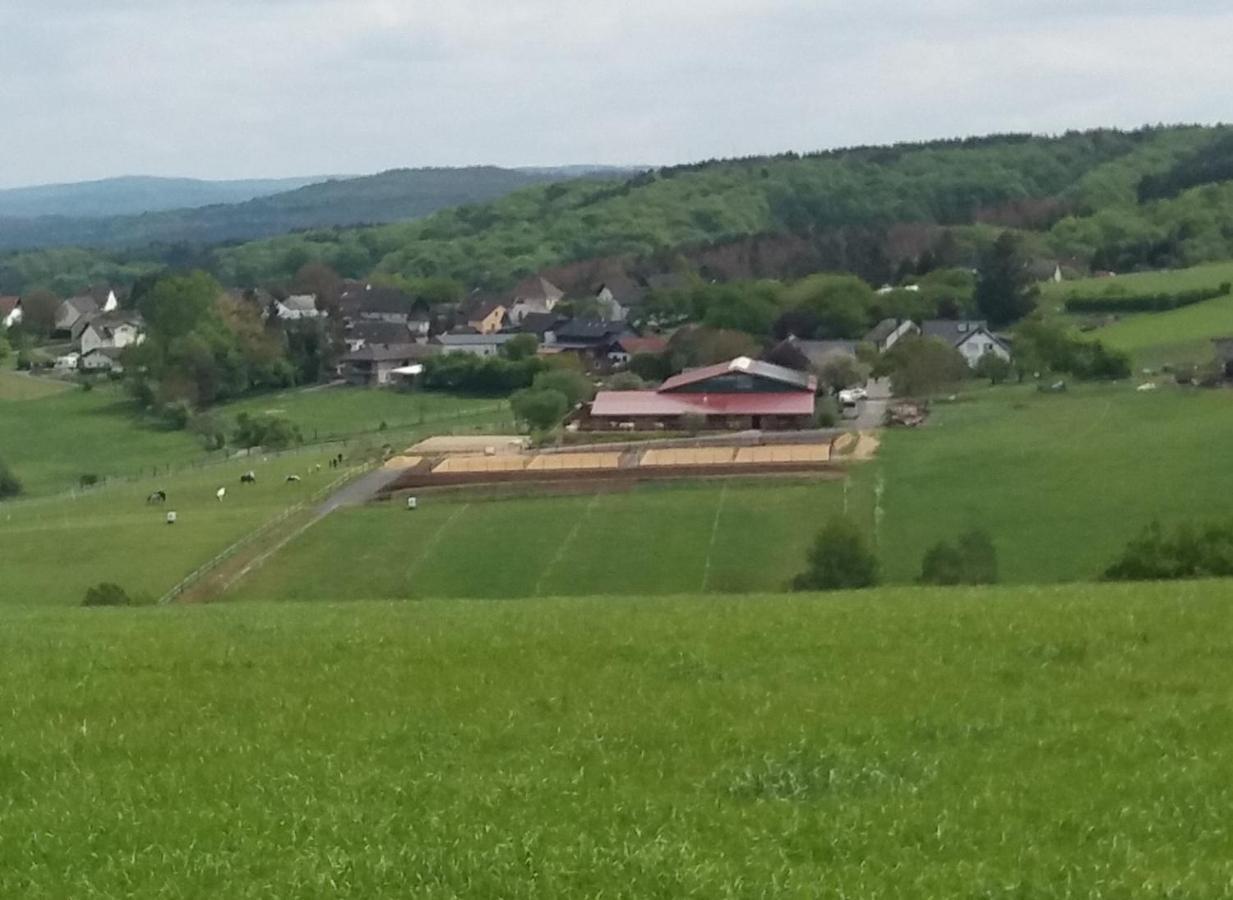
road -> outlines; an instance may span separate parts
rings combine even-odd
[[[885,415],[891,396],[889,379],[871,379],[866,386],[868,394],[867,399],[859,403],[857,418],[845,420],[858,430],[869,430],[881,428],[885,420]]]

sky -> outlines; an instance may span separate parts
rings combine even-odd
[[[0,186],[83,180],[125,174],[234,178],[368,173],[401,166],[442,165],[666,164],[718,157],[1010,131],[1055,133],[1072,128],[1229,120],[1233,56],[1219,49],[1233,44],[1233,5],[1223,0],[749,0],[373,0],[0,0]]]

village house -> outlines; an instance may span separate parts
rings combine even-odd
[[[311,320],[325,317],[326,313],[318,308],[318,297],[314,294],[299,294],[289,296],[282,300],[275,300],[273,307],[274,314],[279,320],[286,321]]]
[[[532,313],[523,317],[514,330],[523,334],[531,334],[537,338],[541,346],[551,345],[555,343],[556,337],[555,329],[569,320],[554,313]]]
[[[425,360],[436,353],[438,349],[430,345],[411,343],[396,344],[370,344],[348,354],[340,360],[340,370],[343,378],[351,385],[376,387],[390,384],[401,374],[412,375],[417,374]]]
[[[404,324],[382,321],[362,321],[354,323],[347,328],[344,340],[349,352],[354,352],[366,346],[379,344],[396,345],[415,342],[416,335]]]
[[[505,333],[449,333],[439,335],[432,340],[431,345],[440,346],[445,353],[469,353],[473,355],[486,357],[499,355],[502,347],[519,335],[507,332]]]
[[[518,326],[528,314],[550,314],[565,296],[563,291],[543,277],[535,276],[520,283],[511,294],[508,306],[508,320],[511,325]]]
[[[791,335],[765,353],[765,358],[777,364],[803,371],[807,370],[819,373],[826,366],[839,360],[857,361],[857,342],[849,340],[803,340]]]
[[[135,312],[116,311],[96,315],[83,325],[75,342],[76,348],[84,356],[97,349],[120,349],[140,343],[144,340],[144,322],[141,316]]]
[[[7,330],[21,323],[23,316],[23,311],[21,298],[16,296],[0,296],[0,329]]]
[[[582,357],[585,361],[596,362],[605,360],[613,344],[621,338],[634,335],[627,324],[620,322],[597,320],[573,319],[559,325],[554,331],[555,339],[549,350],[553,353],[570,352]]]
[[[988,330],[986,322],[979,320],[927,320],[921,323],[921,332],[923,336],[943,341],[958,350],[970,367],[975,367],[983,356],[989,353],[1008,361],[1011,357],[1010,350],[1003,340]]]
[[[912,334],[917,334],[920,330],[914,322],[904,319],[887,318],[882,320],[864,336],[864,342],[871,344],[880,353],[889,350],[902,338]]]
[[[87,319],[96,315],[103,311],[95,299],[89,295],[80,295],[63,300],[56,311],[53,330],[56,335],[73,337],[75,329],[80,334],[80,328],[84,326],[83,319]]]
[[[633,357],[642,354],[661,354],[666,351],[668,344],[664,338],[657,336],[650,336],[642,337],[630,335],[622,335],[612,342],[607,349],[607,360],[616,365],[627,365]]]
[[[85,353],[80,354],[78,365],[80,369],[89,372],[109,372],[119,374],[123,372],[123,367],[119,359],[124,351],[121,347],[98,346]]]
[[[480,303],[466,314],[466,325],[480,334],[492,334],[500,331],[505,326],[507,307],[502,304],[493,302]]]
[[[589,414],[592,425],[602,428],[655,428],[678,429],[687,427],[694,418],[704,420],[707,428],[728,429],[794,429],[810,427],[813,422],[817,381],[815,376],[743,356],[728,362],[687,371],[668,379],[655,391],[600,391],[591,405]]]
[[[406,325],[415,311],[415,301],[411,296],[395,288],[369,285],[365,285],[348,294],[340,302],[346,318],[351,321],[379,321]]]

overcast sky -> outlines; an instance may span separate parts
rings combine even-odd
[[[399,166],[475,164],[667,163],[719,156],[1016,130],[1055,132],[1074,127],[1231,119],[1233,6],[1222,0],[716,0],[242,0],[0,0],[0,187],[137,173],[217,178],[371,172]]]

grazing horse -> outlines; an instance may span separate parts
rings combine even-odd
[[[161,504],[166,502],[167,497],[165,492],[161,490],[156,490],[147,497],[147,504]]]
[[[226,487],[220,487],[215,494],[217,500],[221,502],[225,498],[226,494]]]
[[[251,471],[241,474],[240,480],[241,484],[255,484],[257,479],[255,473]]]
[[[286,483],[297,483],[301,481],[301,477],[295,474],[286,476]]]

